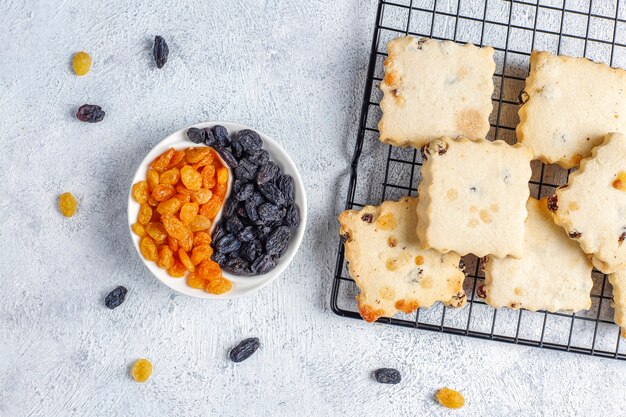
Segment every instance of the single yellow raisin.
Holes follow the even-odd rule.
[[[206,147],[192,147],[185,150],[187,162],[192,163],[197,163],[207,156],[211,154],[210,148]]]
[[[147,381],[150,377],[153,370],[153,365],[148,359],[142,358],[134,362],[131,369],[131,375],[135,381],[142,383]]]
[[[158,172],[153,169],[149,169],[147,175],[147,182],[149,187],[149,191],[152,192],[159,184],[160,177]]]
[[[194,168],[189,165],[185,165],[181,170],[180,174],[181,176],[181,180],[184,186],[190,190],[199,190],[202,185],[202,179],[201,174],[194,169]]]
[[[136,223],[132,225],[131,228],[134,233],[140,237],[142,237],[146,235],[146,231],[144,225],[143,225],[139,223]]]
[[[189,203],[191,200],[191,196],[186,194],[177,193],[172,197],[177,199],[181,202],[181,206],[183,204]]]
[[[186,252],[181,248],[178,253],[180,261],[181,261],[188,271],[189,269],[190,273],[195,271],[195,267]]]
[[[212,197],[212,193],[211,191],[207,189],[201,188],[193,193],[191,197],[193,201],[198,203],[199,204],[204,204],[208,202],[211,198]]]
[[[201,214],[210,219],[214,219],[220,211],[222,203],[222,200],[218,197],[214,195],[209,202],[203,205],[200,209],[200,214]]]
[[[157,207],[159,202],[160,201],[155,200],[151,195],[148,199],[148,205],[151,207]]]
[[[178,240],[170,236],[167,237],[167,242],[169,247],[172,251],[173,253],[177,253],[179,248],[179,245]]]
[[[170,199],[160,202],[156,209],[159,214],[163,215],[173,215],[178,211],[181,206],[181,201],[176,198],[170,198]]]
[[[187,277],[187,283],[190,287],[198,289],[203,289],[205,284],[205,281],[196,274],[192,272]]]
[[[232,282],[222,277],[213,279],[209,280],[208,284],[205,285],[205,289],[208,293],[219,295],[227,292],[232,289]]]
[[[227,184],[219,184],[219,183],[214,187],[213,191],[215,195],[221,199],[224,199],[227,189]]]
[[[194,202],[195,203],[186,203],[181,207],[179,216],[182,223],[188,226],[195,218],[199,208],[198,204]]]
[[[167,200],[171,198],[176,192],[175,188],[169,184],[160,184],[152,191],[151,195],[153,199],[159,202]]]
[[[159,183],[161,184],[165,184],[176,185],[178,182],[180,178],[180,172],[177,168],[173,168],[163,172],[160,176]]]
[[[66,192],[59,195],[59,201],[58,199],[59,208],[61,212],[64,216],[69,217],[73,216],[76,212],[77,208],[77,203],[73,195],[69,192]]]
[[[193,191],[188,189],[182,184],[178,184],[175,188],[178,193],[186,195],[188,195],[190,198],[193,193]]]
[[[132,188],[132,195],[135,200],[141,204],[144,204],[148,202],[149,195],[148,188],[148,182],[144,180],[145,181],[140,181],[134,184]]]
[[[194,246],[206,245],[210,245],[212,241],[211,236],[206,232],[201,231],[194,234],[193,243]]]
[[[216,182],[215,174],[216,172],[214,165],[207,165],[202,169],[201,174],[201,175],[203,182],[203,187],[210,189],[211,188],[215,186]]]
[[[152,261],[156,261],[158,258],[157,247],[155,243],[149,236],[146,236],[140,239],[140,250],[145,259]]]
[[[202,279],[207,280],[215,279],[221,277],[222,275],[221,267],[214,261],[208,259],[202,261],[199,265],[197,269],[197,273]]]
[[[176,150],[173,154],[170,160],[168,167],[171,168],[175,167],[182,161],[185,156],[185,151],[181,150]]]
[[[461,393],[458,392],[449,388],[440,388],[437,392],[435,397],[440,404],[447,408],[458,409],[464,406],[464,399]]]
[[[185,266],[178,260],[174,262],[173,266],[169,268],[167,272],[170,276],[174,278],[178,278],[183,277],[187,272],[187,268],[186,270]]]
[[[173,253],[167,245],[163,245],[158,248],[158,259],[157,264],[160,268],[167,269],[173,267],[175,261],[174,258]]]
[[[141,204],[139,210],[137,218],[137,220],[140,224],[145,225],[149,223],[152,217],[152,209],[149,205],[145,204]]]
[[[161,219],[166,230],[169,235],[179,240],[179,241],[185,238],[190,232],[189,228],[184,225],[180,220],[171,215],[162,215]]]
[[[168,235],[165,228],[163,224],[156,222],[149,222],[145,228],[148,235],[157,242],[160,243],[164,242],[167,239]]]
[[[74,54],[72,61],[72,65],[74,73],[78,76],[82,76],[86,75],[89,71],[92,65],[92,59],[90,55],[85,52],[81,51]]]
[[[212,222],[210,219],[202,215],[196,215],[192,221],[189,225],[190,229],[192,232],[201,231],[205,230],[210,229]]]
[[[228,170],[224,167],[220,167],[217,171],[217,184],[227,184],[228,178]]]
[[[175,148],[169,148],[168,150],[154,160],[151,166],[153,169],[159,173],[166,171],[173,156],[175,152]]]
[[[194,233],[189,230],[188,232],[183,239],[178,240],[180,248],[181,248],[187,252],[191,251],[193,246],[193,234]]]
[[[193,265],[198,265],[201,261],[209,259],[213,253],[213,250],[211,246],[207,244],[208,245],[201,245],[193,247],[192,254],[190,258]]]

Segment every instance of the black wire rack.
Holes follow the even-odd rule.
[[[351,166],[346,205],[346,209],[359,208],[369,204],[376,205],[382,201],[416,194],[422,160],[418,150],[393,147],[379,142],[377,124],[381,115],[379,104],[382,94],[378,87],[384,75],[383,64],[386,55],[386,42],[396,37],[406,35],[491,46],[495,49],[496,71],[494,77],[493,111],[490,117],[491,127],[488,138],[515,142],[515,127],[518,121],[519,96],[528,73],[530,52],[535,49],[573,56],[582,56],[614,66],[626,67],[626,37],[618,36],[626,26],[626,10],[620,10],[620,0],[488,0],[483,3],[469,0],[380,0],[378,5],[358,132]],[[572,313],[499,309],[493,309],[485,304],[482,283],[484,279],[480,259],[467,255],[465,288],[469,304],[463,309],[446,308],[440,303],[428,309],[420,309],[412,314],[400,313],[392,318],[381,318],[377,322],[388,324],[498,341],[626,360],[626,344],[620,345],[620,330],[613,322],[611,287],[605,274],[593,270],[592,307],[587,311]],[[340,316],[360,319],[355,299],[359,291],[346,270],[343,245],[338,237],[338,252],[331,296],[331,309]],[[557,187],[566,183],[569,172],[555,166],[533,161],[533,174],[530,181],[531,195],[538,198],[552,194]]]

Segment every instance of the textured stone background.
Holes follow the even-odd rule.
[[[344,184],[356,130],[376,6],[374,1],[167,1],[101,2],[7,0],[2,3],[0,18],[0,246],[0,416],[244,416],[411,415],[506,416],[623,415],[626,363],[359,322],[335,317],[328,308],[336,245],[336,217],[344,198],[339,184]],[[136,166],[150,148],[169,133],[192,123],[222,119],[248,124],[271,135],[291,153],[304,178],[310,204],[309,227],[301,249],[286,274],[251,298],[215,303],[177,295],[151,277],[132,249],[125,218],[127,189]],[[243,337],[260,336],[263,346],[253,359],[235,366],[226,359],[227,350]],[[467,406],[453,413],[439,408],[431,396],[440,386],[451,386],[465,393]],[[71,116],[77,106],[86,102],[100,104],[108,112],[104,122],[95,125],[80,123]],[[138,357],[150,357],[155,367],[153,378],[143,386],[130,380],[128,366]],[[171,48],[170,60],[164,70],[155,70],[149,47],[155,34],[165,36]],[[79,49],[91,52],[95,63],[90,75],[80,79],[70,73],[70,55]],[[373,382],[368,373],[380,366],[399,367],[405,379],[401,385],[387,387]],[[81,204],[76,218],[62,219],[55,207],[58,193],[71,190]],[[103,307],[104,295],[121,283],[131,290],[126,303],[112,312]]]

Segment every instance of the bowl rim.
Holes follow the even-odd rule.
[[[127,214],[129,231],[136,253],[146,267],[157,280],[171,289],[181,294],[197,298],[214,300],[239,298],[253,293],[268,285],[280,276],[292,262],[303,240],[308,216],[306,191],[300,174],[294,161],[281,145],[268,135],[260,131],[238,123],[222,121],[207,121],[182,128],[170,134],[153,146],[139,164],[136,169],[131,180],[128,193]],[[249,129],[258,133],[263,141],[263,147],[270,155],[270,159],[280,166],[283,172],[292,176],[294,180],[295,192],[295,200],[300,212],[300,223],[297,228],[293,230],[287,249],[280,258],[277,266],[267,274],[245,277],[223,272],[223,275],[233,283],[233,289],[225,294],[215,295],[200,289],[195,289],[188,286],[185,277],[179,278],[174,278],[168,275],[166,270],[161,269],[154,262],[144,259],[139,248],[139,236],[135,235],[131,228],[136,221],[139,204],[132,198],[132,187],[137,181],[145,180],[148,166],[156,157],[171,147],[178,149],[191,147],[206,146],[202,144],[195,144],[187,139],[186,134],[187,130],[192,127],[201,128],[211,127],[222,124],[228,130],[230,135],[244,129]],[[232,191],[233,170],[224,163],[229,170],[229,183],[226,200]],[[214,222],[216,225],[222,214],[223,205]]]

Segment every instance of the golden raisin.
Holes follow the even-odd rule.
[[[181,203],[181,205],[188,203],[191,201],[191,196],[189,195],[178,193],[172,197],[178,199]]]
[[[228,178],[228,170],[224,167],[220,167],[217,171],[217,184],[221,184],[223,185],[227,184]]]
[[[193,246],[193,232],[189,231],[188,232],[183,239],[178,240],[180,248],[181,248],[187,252],[191,251]]]
[[[197,232],[194,234],[193,245],[195,246],[206,245],[210,245],[212,241],[211,237],[207,232],[199,231],[201,232]]]
[[[215,174],[216,173],[215,168],[213,165],[207,165],[202,169],[201,174],[201,175],[203,182],[203,186],[206,188],[212,188],[216,185],[216,181]]]
[[[190,258],[193,265],[198,265],[201,261],[209,259],[213,253],[213,248],[209,245],[201,245],[197,246],[194,246],[192,250],[192,254]]]
[[[59,195],[59,200],[58,202],[61,213],[66,217],[72,217],[75,213],[77,209],[77,203],[73,195],[69,192],[66,192]]]
[[[217,184],[214,189],[214,194],[218,196],[220,199],[224,199],[226,193],[227,187],[227,185],[225,184]]]
[[[142,358],[135,361],[131,369],[131,375],[135,381],[142,383],[147,381],[150,377],[153,370],[153,366],[151,362],[144,358]]]
[[[92,59],[90,55],[85,52],[81,51],[74,54],[72,61],[72,65],[74,73],[78,76],[82,76],[86,75],[89,71],[92,65]]]
[[[197,268],[197,272],[199,276],[206,280],[214,279],[220,277],[222,273],[220,266],[215,262],[209,259],[202,261]]]
[[[143,225],[139,223],[136,223],[132,225],[131,228],[134,233],[140,237],[142,237],[146,235],[146,231],[144,226]]]
[[[200,214],[210,219],[214,219],[220,211],[222,203],[220,198],[214,195],[209,202],[203,205],[200,209]]]
[[[232,283],[228,280],[222,277],[212,279],[206,284],[205,289],[208,293],[219,295],[227,292],[232,289]]]
[[[190,198],[193,193],[193,191],[188,189],[182,184],[178,184],[175,188],[178,193],[189,196]]]
[[[192,164],[197,163],[207,157],[207,155],[210,155],[211,151],[208,147],[193,147],[189,148],[185,151],[187,162]]]
[[[173,215],[178,211],[181,206],[181,201],[176,198],[173,198],[160,202],[156,209],[159,214],[163,215]]]
[[[155,200],[151,195],[148,199],[148,205],[151,207],[157,207],[159,202],[160,201]]]
[[[160,243],[164,242],[168,236],[168,235],[164,226],[162,223],[151,222],[146,225],[145,229],[148,235],[157,242]]]
[[[175,188],[171,185],[167,184],[160,184],[152,191],[151,195],[153,199],[160,202],[168,199],[172,197],[176,192]]]
[[[162,215],[161,219],[166,230],[169,235],[179,240],[184,239],[190,232],[188,228],[182,223],[178,219],[171,215]]]
[[[181,248],[178,253],[180,261],[181,261],[188,271],[189,269],[190,273],[195,271],[195,267],[186,252]]]
[[[464,406],[464,399],[461,393],[457,391],[447,388],[442,388],[437,391],[436,396],[437,401],[442,405],[447,408],[458,409]]]
[[[181,150],[176,150],[173,154],[170,160],[168,167],[170,168],[174,167],[180,163],[183,159],[185,156],[185,151]]]
[[[134,184],[132,188],[132,196],[138,203],[143,204],[147,203],[149,197],[148,186],[148,182],[144,180],[145,181],[140,181]]]
[[[210,229],[212,223],[211,220],[206,217],[202,215],[196,215],[192,221],[189,225],[191,231],[193,232],[205,230]]]
[[[167,269],[171,268],[174,264],[174,258],[173,253],[167,245],[163,245],[158,248],[158,259],[157,264],[160,268]]]
[[[199,207],[197,203],[186,203],[181,207],[179,216],[182,223],[188,225],[193,221],[196,216]]]
[[[198,289],[203,289],[205,284],[205,281],[196,274],[194,273],[190,273],[187,277],[187,283],[190,287]]]
[[[173,168],[164,172],[160,175],[159,182],[161,184],[168,184],[173,185],[177,184],[180,178],[180,172],[177,168]]]
[[[172,251],[173,253],[177,253],[179,248],[179,245],[178,240],[170,236],[168,236],[167,239],[167,243],[169,247]]]
[[[145,225],[149,223],[152,217],[152,210],[150,206],[146,204],[141,204],[139,210],[137,218],[137,220],[140,224]]]
[[[191,197],[193,201],[198,203],[199,204],[204,204],[208,202],[211,198],[212,197],[212,193],[210,190],[201,188],[193,193]]]
[[[202,185],[202,179],[201,174],[197,172],[194,168],[189,165],[185,165],[181,170],[180,174],[181,176],[181,180],[185,187],[191,190],[199,190]]]
[[[160,177],[159,178],[159,173],[153,169],[149,169],[147,175],[147,180],[149,191],[151,192],[158,186]]]
[[[173,156],[175,152],[174,148],[169,148],[168,150],[154,160],[152,164],[152,168],[159,173],[166,171]]]
[[[150,237],[146,236],[140,239],[140,250],[145,259],[152,261],[156,261],[158,257],[157,247],[154,241]]]
[[[167,272],[171,277],[178,278],[182,277],[186,274],[187,270],[183,264],[179,261],[175,261],[172,267],[169,268]]]

